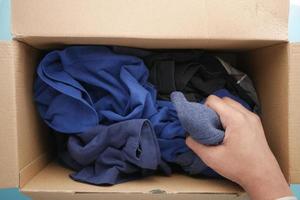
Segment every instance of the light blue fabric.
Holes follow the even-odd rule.
[[[205,105],[193,102],[187,101],[183,93],[177,91],[171,93],[171,100],[174,104],[177,112],[178,117],[182,126],[187,133],[188,134],[199,143],[207,145],[217,145],[223,142],[225,134],[218,116],[217,113]],[[190,151],[188,151],[181,154],[177,155],[175,162],[181,166],[188,174],[195,175],[199,174],[211,177],[220,177],[218,174],[208,167],[206,165],[196,154]],[[221,98],[224,97],[228,97],[233,99],[242,104],[245,108],[250,109],[249,105],[248,105],[241,99],[231,94],[227,89],[221,89],[214,92],[213,94]]]
[[[211,145],[216,145],[222,142],[225,135],[218,116],[214,111],[205,105],[197,103],[192,102],[188,102],[182,92],[171,92],[171,100],[174,104],[177,112],[178,117],[182,125],[186,132],[190,134],[192,138],[202,144]]]
[[[216,145],[222,142],[224,137],[224,132],[219,119],[217,113],[205,105],[193,102],[188,102],[183,93],[177,91],[171,93],[171,100],[174,104],[177,112],[178,117],[182,126],[185,130],[185,131],[189,133],[193,139],[197,140],[199,143],[209,145]],[[221,89],[214,92],[213,94],[221,98],[228,97],[238,102],[246,108],[246,109],[251,110],[248,104],[240,98],[231,94],[227,89]]]

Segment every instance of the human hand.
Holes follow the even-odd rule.
[[[257,115],[249,111],[237,102],[231,99],[226,97],[222,99],[211,94],[207,99],[205,104],[212,109],[217,112],[220,117],[221,122],[225,131],[225,137],[222,144],[215,146],[208,146],[200,144],[190,137],[189,136],[186,140],[187,145],[210,167],[223,176],[241,185],[249,194],[252,199],[274,199],[286,196],[291,196],[292,194],[287,183],[275,158],[268,145],[260,119]]]

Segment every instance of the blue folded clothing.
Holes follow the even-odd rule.
[[[59,51],[52,51],[44,57],[37,69],[37,77],[34,87],[34,96],[39,113],[46,124],[59,134],[67,134],[67,148],[59,153],[60,160],[66,165],[76,171],[71,177],[76,180],[96,184],[115,184],[130,180],[147,175],[158,169],[162,170],[166,175],[171,173],[168,163],[174,163],[180,166],[189,174],[204,174],[215,177],[215,172],[208,168],[185,144],[186,133],[196,136],[204,144],[217,144],[222,141],[224,134],[217,115],[213,111],[205,109],[199,111],[205,111],[203,117],[208,113],[213,118],[204,118],[208,123],[188,126],[184,117],[188,113],[181,109],[182,98],[172,101],[158,100],[156,87],[148,82],[149,72],[143,61],[135,55],[150,55],[147,51],[132,50],[130,54],[124,55],[122,51],[129,51],[129,48],[110,48],[102,46],[72,46]],[[250,109],[246,102],[235,96],[225,89],[220,89],[213,94],[222,97],[227,96],[238,101],[247,108]],[[199,102],[194,105],[198,108],[205,107]],[[208,127],[219,132],[206,132]],[[191,108],[188,102],[184,102],[188,110]]]
[[[180,123],[184,129],[191,137],[197,141],[202,144],[209,145],[218,145],[224,140],[225,134],[220,121],[219,117],[216,112],[211,109],[205,105],[197,103],[187,101],[183,93],[179,92],[171,92],[171,101],[174,103]],[[186,172],[193,175],[198,174],[202,174],[205,170],[205,175],[214,177],[217,176],[215,172],[206,166],[205,163],[200,160],[197,155],[192,152],[187,152],[176,157],[176,161]],[[233,95],[225,89],[221,89],[213,93],[215,95],[221,98],[226,97],[232,98],[248,109],[251,108],[241,99]]]
[[[170,170],[166,164],[161,160],[160,151],[156,137],[156,136],[149,120],[139,119],[134,119],[116,123],[108,126],[104,125],[99,125],[87,131],[83,134],[72,135],[68,137],[66,151],[60,155],[60,160],[69,167],[77,171],[70,176],[75,180],[100,185],[111,185],[139,178],[150,174],[159,169],[162,170],[166,174],[170,174]]]
[[[148,71],[142,60],[136,57],[127,55],[116,54],[108,48],[101,46],[79,46],[77,47],[70,47],[60,51],[54,51],[45,56],[37,68],[38,75],[35,85],[35,99],[40,115],[49,126],[56,131],[68,134],[81,134],[94,127],[100,124],[107,125],[131,119],[149,119],[152,123],[158,138],[160,145],[163,159],[169,161],[174,160],[171,156],[187,150],[184,139],[184,131],[176,117],[175,110],[171,102],[156,101],[156,89],[147,81],[148,77]]]
[[[105,47],[97,46],[91,46],[87,47],[79,46],[77,47],[69,47],[62,51],[54,51],[48,54],[41,62],[37,70],[38,76],[35,86],[35,99],[41,116],[50,127],[57,131],[65,133],[81,133],[99,124],[111,124],[117,122],[131,119],[148,118],[157,112],[155,103],[156,99],[156,92],[152,85],[147,82],[148,76],[148,71],[142,60],[137,57],[115,54]]]
[[[172,102],[168,101],[164,101],[158,100],[157,103],[159,112],[151,117],[150,120],[152,123],[155,131],[157,135],[158,142],[161,149],[163,159],[168,162],[175,162],[177,155],[189,151],[189,150],[185,143],[186,134],[179,120],[174,106]]]
[[[192,138],[196,140],[200,143],[208,145],[216,145],[222,142],[225,135],[221,124],[218,115],[211,109],[205,105],[197,103],[192,102],[188,102],[185,97],[181,92],[171,92],[171,100],[174,104],[180,121],[182,125],[186,132],[190,134]]]

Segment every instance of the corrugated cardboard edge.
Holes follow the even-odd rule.
[[[27,45],[20,42],[14,41],[15,45],[14,70],[14,74],[15,80],[14,84],[16,108],[16,121],[18,146],[17,147],[19,158],[18,160],[19,164],[19,187],[21,187],[44,167],[46,166],[48,157],[46,152],[49,152],[50,148],[49,142],[50,140],[47,133],[49,131],[45,127],[45,125],[40,118],[36,110],[35,103],[33,97],[33,90],[35,70],[41,55],[39,51]]]
[[[85,193],[92,194],[113,194],[117,196],[121,194],[130,194],[134,195],[147,194],[227,194],[239,196],[239,195],[243,194],[243,190],[238,185],[226,180],[213,180],[211,179],[203,180],[178,174],[174,174],[170,177],[160,176],[153,176],[129,182],[108,187],[85,184],[74,181],[67,176],[73,171],[63,167],[56,162],[52,162],[28,182],[25,186],[21,188],[21,191],[27,193],[45,192],[52,193],[65,193],[78,194]]]
[[[18,163],[17,133],[16,120],[16,103],[15,99],[16,95],[15,90],[14,58],[15,54],[15,42],[0,42],[0,85],[2,97],[0,99],[0,152],[0,187],[17,187],[19,181],[18,172],[19,168]]]
[[[246,200],[250,198],[245,194],[241,195],[231,194],[213,194],[215,195],[209,194],[191,194],[193,193],[187,194],[149,194],[127,194],[121,193],[117,194],[117,193],[114,194],[110,193],[106,194],[100,193],[64,193],[60,192],[58,193],[36,192],[32,192],[28,193],[26,192],[24,193],[33,199],[54,200],[52,199],[59,200],[59,199],[66,200],[100,200],[98,199],[105,200],[122,200],[126,199],[135,200],[150,200],[148,199],[157,200],[162,200],[160,199],[169,200],[179,200],[183,199],[188,200],[239,200]]]
[[[290,43],[289,46],[289,88],[288,92],[289,96],[289,103],[288,108],[289,122],[289,159],[290,183],[300,183],[300,107],[300,50],[300,43]]]
[[[142,0],[138,1],[134,0],[121,1],[117,0],[88,0],[84,1],[62,0],[27,0],[26,2],[22,0],[12,0],[12,31],[15,36],[47,36],[70,37],[98,37],[147,38],[178,39],[234,39],[238,38],[245,40],[287,40],[288,36],[288,16],[289,2],[284,0],[277,1],[269,0],[255,0],[251,1],[235,0],[226,1],[226,3],[220,3],[219,1],[203,0],[174,0],[171,4],[169,0]]]
[[[25,72],[29,71],[26,64],[35,64],[30,61],[38,56],[36,52],[32,54],[33,58],[29,58],[29,52],[36,51],[35,49],[27,45],[17,41],[8,41],[6,42],[0,42],[0,82],[2,98],[0,98],[0,171],[0,188],[17,187],[21,187],[35,175],[44,167],[46,166],[49,160],[49,157],[45,143],[40,142],[40,138],[36,136],[34,141],[25,141],[28,133],[35,132],[40,135],[39,127],[31,126],[27,122],[34,117],[33,116],[29,116],[26,110],[30,105],[26,104],[29,100],[23,98],[23,91],[31,90],[32,86],[24,84],[24,78],[27,74]],[[41,143],[38,145],[34,145],[37,143]],[[36,66],[30,66],[34,68]]]
[[[29,44],[36,48],[43,49],[59,48],[65,45],[81,44],[88,45],[86,44],[95,45],[110,45],[127,46],[139,48],[143,48],[156,49],[154,48],[167,49],[171,48],[174,49],[187,49],[185,48],[194,49],[192,48],[200,49],[198,48],[207,49],[224,49],[228,50],[233,49],[246,50],[258,48],[286,42],[288,40],[282,40],[254,39],[243,39],[221,38],[158,38],[136,37],[112,37],[79,36],[58,36],[54,35],[50,36],[41,36],[37,35],[35,36],[31,35],[31,36],[19,34],[14,34],[14,38],[19,41]]]
[[[143,0],[138,1],[132,0],[123,1],[115,0],[88,0],[84,1],[62,0],[46,0],[42,1],[36,0],[12,0],[12,33],[14,38],[38,48],[50,48],[54,46],[66,44],[115,44],[134,47],[155,48],[186,48],[225,49],[242,49],[252,45],[252,49],[282,42],[288,41],[288,18],[289,2],[282,0],[278,1],[268,0],[239,1],[231,0],[224,3],[208,0],[200,0],[172,1],[172,5],[168,0],[157,0],[153,1]]]
[[[286,179],[290,182],[289,151],[289,146],[288,135],[289,131],[288,120],[288,105],[289,101],[288,90],[288,72],[289,68],[288,57],[288,43],[281,44],[255,50],[246,53],[246,55],[242,55],[240,66],[242,66],[244,71],[252,78],[259,96],[262,107],[261,117],[267,140],[272,151],[275,155],[284,174]]]

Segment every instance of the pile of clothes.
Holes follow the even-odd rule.
[[[50,52],[42,60],[37,69],[37,76],[34,88],[34,96],[40,116],[49,127],[54,130],[57,140],[59,162],[75,171],[69,176],[77,181],[99,185],[111,185],[128,181],[150,175],[157,172],[170,175],[174,167],[180,168],[189,175],[203,175],[213,177],[220,176],[202,162],[185,144],[185,139],[189,134],[200,143],[210,145],[217,145],[221,143],[224,137],[224,132],[218,116],[214,111],[204,105],[205,99],[211,94],[221,97],[229,97],[239,102],[246,108],[254,112],[259,112],[259,104],[256,92],[251,81],[247,75],[234,68],[220,58],[211,54],[196,50],[156,50],[150,51],[132,48],[109,46],[74,46]]]

